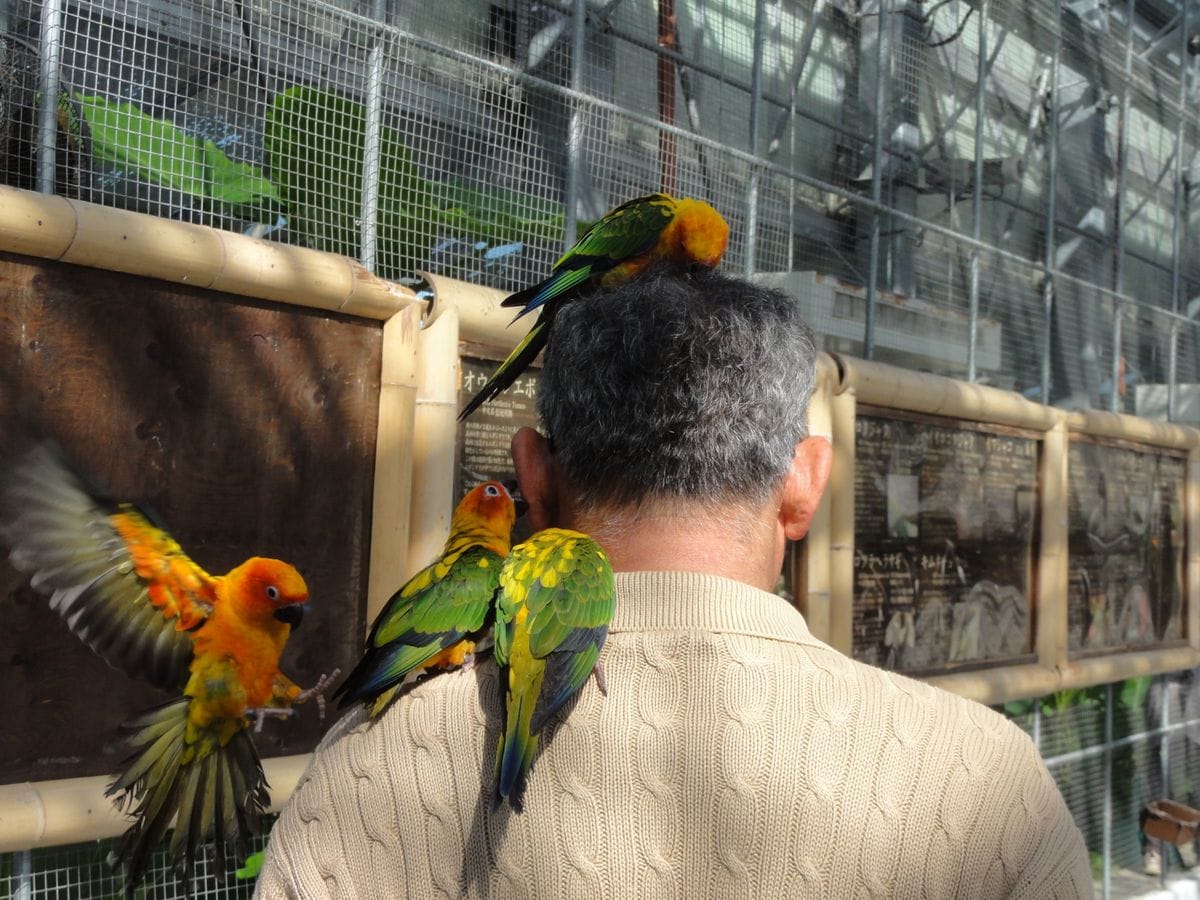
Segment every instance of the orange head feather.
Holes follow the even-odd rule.
[[[504,485],[497,481],[487,481],[468,492],[459,503],[453,515],[451,527],[452,540],[455,535],[483,532],[500,540],[507,548],[516,514],[514,500]]]
[[[229,572],[226,579],[229,590],[227,595],[236,598],[241,616],[247,620],[262,621],[273,619],[297,626],[302,616],[302,605],[308,601],[308,588],[303,578],[294,567],[277,559],[253,557]]]
[[[677,229],[679,249],[686,260],[711,268],[719,263],[728,245],[729,227],[724,218],[707,202],[690,198],[682,198],[675,203],[675,217],[672,223]]]

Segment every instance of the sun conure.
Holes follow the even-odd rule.
[[[730,231],[727,222],[709,203],[691,198],[676,199],[664,193],[654,193],[625,202],[602,217],[558,260],[548,278],[509,296],[501,304],[506,307],[522,307],[513,321],[539,308],[540,314],[532,329],[458,415],[459,421],[512,385],[547,343],[553,319],[563,304],[589,289],[614,287],[646,269],[652,262],[666,260],[683,267],[716,267],[725,251]]]
[[[499,584],[501,566],[509,551],[511,533],[516,514],[514,500],[503,484],[490,480],[469,491],[455,509],[451,523],[451,532],[440,557],[413,577],[391,597],[372,625],[363,657],[336,692],[342,706],[366,701],[373,717],[380,713],[400,688],[429,670],[456,668],[473,659],[476,643],[485,637],[493,621],[493,598]]]
[[[10,558],[76,634],[112,666],[180,695],[121,726],[132,755],[108,791],[135,819],[120,841],[111,863],[127,865],[126,894],[131,895],[143,876],[151,854],[177,816],[170,848],[171,866],[187,886],[203,846],[213,842],[221,871],[228,846],[243,859],[269,800],[263,769],[248,729],[252,717],[285,712],[324,686],[304,692],[279,671],[279,658],[293,627],[300,624],[309,595],[304,580],[292,566],[274,559],[252,557],[223,576],[210,575],[188,557],[170,535],[151,524],[145,514],[129,503],[109,504],[95,498],[55,449],[39,444],[17,461],[0,485],[0,534],[11,547]]]
[[[601,547],[589,537],[576,531],[554,528],[541,531],[513,549],[501,572],[496,616],[494,654],[505,690],[505,723],[495,761],[495,805],[506,799],[520,813],[527,779],[538,751],[540,734],[549,721],[580,688],[598,666],[598,657],[615,610],[615,581],[611,565]]]

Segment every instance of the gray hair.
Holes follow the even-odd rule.
[[[646,502],[681,500],[747,506],[765,503],[789,472],[796,443],[807,435],[807,406],[816,380],[814,333],[801,317],[796,302],[778,291],[706,271],[689,274],[661,270],[643,275],[618,288],[586,295],[563,306],[553,323],[539,386],[538,411],[551,440],[563,479],[579,504],[592,508],[639,507]]]

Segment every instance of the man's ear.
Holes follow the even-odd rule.
[[[557,524],[558,516],[557,482],[553,457],[548,440],[532,428],[522,427],[514,435],[511,441],[511,453],[520,491],[529,507],[528,518],[531,526],[535,532]]]
[[[791,470],[785,481],[780,511],[780,522],[788,539],[795,541],[802,539],[807,531],[818,506],[829,476],[832,458],[832,448],[829,440],[823,437],[809,437],[796,444]]]

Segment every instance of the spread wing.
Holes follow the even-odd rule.
[[[0,536],[11,548],[10,559],[16,568],[31,575],[31,586],[50,597],[49,602],[77,636],[114,667],[166,689],[179,689],[185,683],[192,653],[190,632],[204,622],[215,599],[215,580],[188,557],[170,536],[152,524],[142,512],[127,503],[111,508],[97,500],[55,450],[40,444],[18,461],[6,477],[0,493]]]

